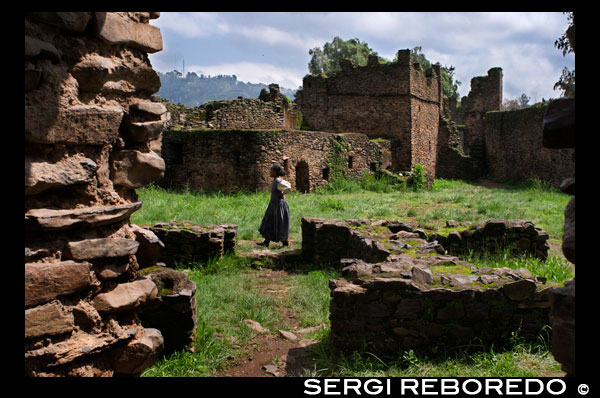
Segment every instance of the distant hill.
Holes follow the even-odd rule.
[[[260,91],[264,88],[268,89],[268,86],[271,82],[264,84],[247,83],[239,81],[235,75],[226,75],[210,76],[198,75],[193,72],[188,72],[184,78],[178,70],[165,73],[158,72],[161,82],[161,88],[157,94],[173,103],[180,103],[190,107],[199,106],[211,101],[234,99],[238,97],[251,98],[258,98]],[[294,100],[295,98],[295,90],[280,87],[280,92]]]

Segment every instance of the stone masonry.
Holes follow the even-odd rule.
[[[226,192],[242,190],[252,191],[269,189],[272,179],[269,175],[271,165],[275,162],[281,164],[287,173],[284,178],[291,183],[293,189],[302,192],[309,192],[322,185],[332,178],[335,171],[342,172],[351,177],[358,178],[365,172],[374,171],[381,167],[381,148],[362,134],[333,134],[324,132],[293,130],[169,130],[164,133],[162,149],[162,155],[166,163],[165,177],[158,182],[161,186],[170,188],[187,186],[191,189],[220,190]]]
[[[158,12],[30,12],[25,14],[25,374],[29,376],[110,376],[119,374],[138,375],[155,361],[163,348],[164,340],[159,329],[143,327],[135,311],[156,296],[158,288],[152,280],[139,274],[136,254],[140,244],[129,221],[130,215],[142,205],[133,190],[161,177],[164,171],[164,161],[150,149],[151,142],[161,139],[161,132],[168,124],[169,114],[164,106],[149,99],[160,87],[160,79],[148,60],[148,54],[162,50],[162,37],[159,29],[148,22],[159,17]]]
[[[412,349],[428,354],[435,347],[448,349],[459,346],[487,347],[492,344],[502,346],[516,332],[521,338],[534,339],[549,325],[550,289],[557,284],[547,283],[546,278],[533,277],[527,269],[491,268],[476,267],[452,255],[435,239],[443,235],[430,233],[428,242],[426,232],[413,225],[394,220],[374,220],[358,219],[342,221],[303,218],[302,222],[303,236],[302,255],[305,260],[323,264],[339,265],[344,279],[330,280],[331,298],[330,309],[331,335],[334,346],[343,350],[367,349],[371,352],[386,353]],[[532,223],[490,220],[475,227],[480,235],[495,237],[513,228],[539,235],[538,231]],[[447,228],[456,228],[450,220]]]
[[[163,242],[164,247],[160,249],[158,261],[164,262],[167,266],[174,268],[178,264],[184,264],[192,262],[205,262],[212,258],[220,258],[226,253],[234,253],[237,240],[237,226],[232,224],[208,225],[200,225],[187,221],[173,221],[154,224],[148,228]]]
[[[303,81],[302,91],[297,94],[297,99],[303,118],[303,122],[312,129],[337,133],[344,132],[352,132],[365,134],[371,138],[387,138],[399,142],[392,153],[392,161],[394,170],[410,170],[412,165],[419,163],[423,165],[426,171],[433,175],[435,171],[436,158],[434,154],[437,147],[437,133],[440,114],[443,108],[439,66],[435,65],[430,70],[423,70],[420,64],[412,62],[409,50],[400,50],[398,54],[398,61],[390,64],[382,65],[378,63],[377,57],[370,57],[366,67],[353,66],[349,61],[342,63],[342,70],[326,78],[319,76],[306,76]]]

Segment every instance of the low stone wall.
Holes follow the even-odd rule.
[[[332,344],[340,350],[366,349],[372,352],[390,354],[410,349],[424,353],[433,353],[435,348],[454,348],[459,346],[488,347],[492,344],[496,347],[503,346],[515,332],[520,337],[532,340],[538,337],[543,328],[549,326],[549,285],[542,284],[543,280],[532,278],[527,270],[478,268],[447,256],[433,257],[427,260],[428,264],[409,256],[398,256],[392,261],[375,264],[367,264],[350,260],[353,264],[345,268],[345,272],[353,277],[352,283],[343,279],[330,281],[331,296],[330,313]]]
[[[388,220],[373,221],[366,219],[359,219],[343,221],[304,217],[302,221],[302,255],[305,260],[317,264],[338,265],[343,258],[356,258],[371,262],[384,261],[389,255],[407,252],[421,252],[435,250],[455,255],[466,254],[471,250],[478,253],[502,251],[507,247],[513,255],[525,254],[532,255],[543,260],[547,258],[549,247],[547,243],[549,235],[531,222],[518,220],[489,220],[470,227],[460,229],[450,220],[444,229],[437,231],[426,231],[400,221]]]
[[[342,258],[359,258],[369,261],[383,261],[387,256],[391,254],[381,243],[368,239],[350,227],[351,220],[343,221],[304,217],[301,219],[302,237],[302,256],[308,262],[316,264],[324,264],[337,265]],[[360,221],[356,220],[355,224],[360,226]]]
[[[514,255],[531,255],[545,261],[548,255],[549,246],[547,242],[549,235],[530,221],[493,219],[493,220],[484,221],[461,231],[447,228],[447,232],[429,234],[429,241],[437,240],[450,254],[465,254],[472,250],[476,253],[491,253],[508,249]]]
[[[148,228],[164,243],[164,249],[160,250],[159,261],[163,262],[170,267],[174,267],[178,264],[186,264],[192,262],[205,262],[212,258],[218,258],[222,257],[224,253],[233,252],[237,241],[237,226],[229,224],[211,225],[202,226],[188,221],[170,221],[172,222],[158,223]]]
[[[164,337],[164,354],[168,355],[174,351],[186,348],[193,341],[196,329],[197,309],[195,291],[196,293],[196,284],[190,280],[185,273],[162,267],[156,266],[139,271],[145,276],[150,277],[157,287],[157,296],[138,309],[138,315],[144,327],[159,329]]]

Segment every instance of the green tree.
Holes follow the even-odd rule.
[[[312,58],[308,63],[309,72],[314,75],[321,75],[327,76],[342,69],[339,61],[345,59],[352,60],[356,65],[365,66],[369,55],[377,55],[377,53],[370,48],[366,42],[362,42],[357,38],[350,39],[345,41],[336,36],[331,43],[325,43],[322,48],[316,47],[308,51]],[[386,62],[382,57],[379,62]]]
[[[565,57],[568,53],[575,53],[575,12],[565,12],[569,26],[565,33],[555,41],[554,46],[561,51]],[[571,71],[566,67],[564,67],[558,81],[554,84],[553,89],[562,91],[561,97],[575,97],[575,68]]]

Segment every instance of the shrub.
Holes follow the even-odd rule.
[[[415,191],[420,190],[425,187],[426,178],[425,177],[423,167],[421,164],[417,164],[412,167],[412,170],[407,180],[407,185]]]

